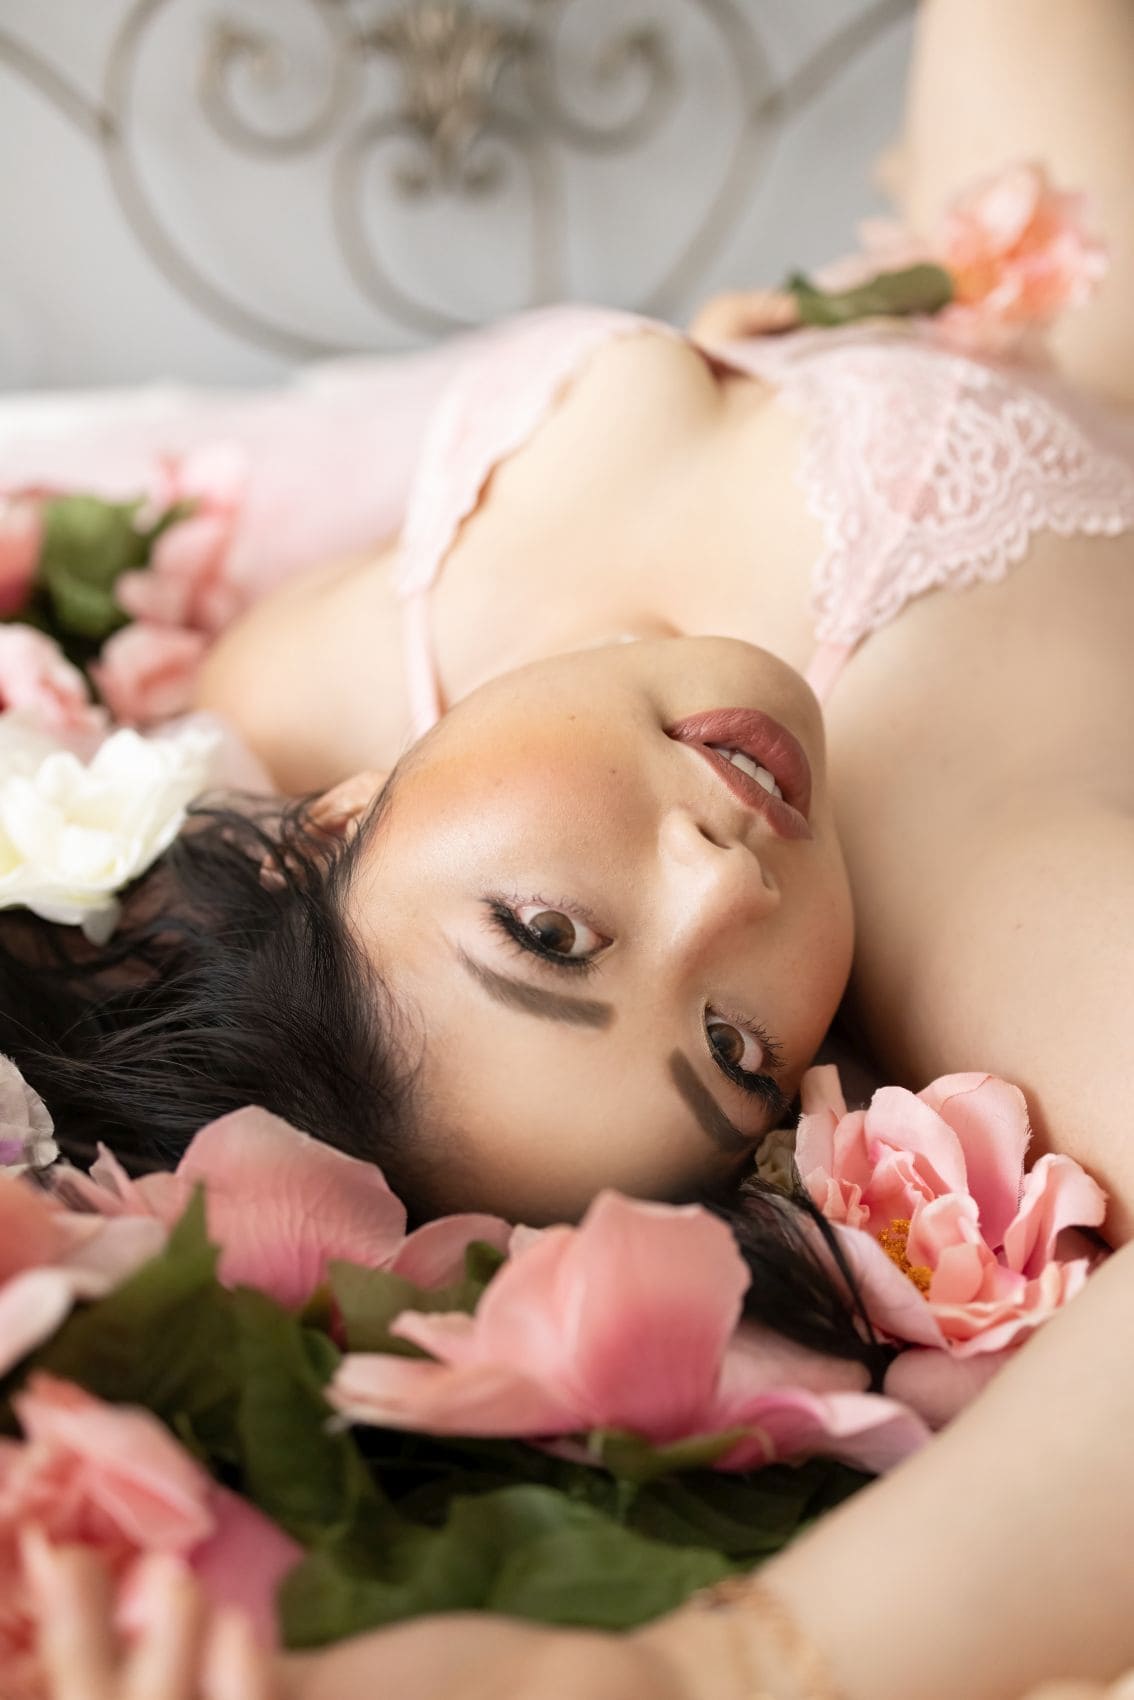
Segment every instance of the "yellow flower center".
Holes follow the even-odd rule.
[[[909,1219],[896,1218],[891,1220],[889,1227],[878,1233],[877,1240],[886,1254],[923,1294],[928,1293],[932,1278],[932,1271],[928,1266],[911,1264],[908,1254],[908,1241],[911,1224]]]

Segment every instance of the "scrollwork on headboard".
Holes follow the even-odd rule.
[[[787,76],[776,76],[752,0],[393,0],[366,6],[362,0],[231,0],[220,10],[208,0],[127,0],[105,52],[101,95],[96,100],[10,31],[0,29],[0,63],[34,86],[100,150],[119,207],[137,241],[177,291],[220,325],[292,359],[402,338],[435,336],[507,310],[578,292],[571,245],[583,241],[601,255],[618,248],[619,203],[611,183],[636,155],[648,161],[627,204],[652,192],[672,197],[672,215],[654,276],[605,290],[646,311],[664,315],[688,296],[752,196],[779,127],[820,92],[832,75],[908,13],[913,0],[869,0]],[[208,265],[176,226],[146,164],[157,99],[145,79],[161,73],[190,183],[249,170],[267,200],[268,173],[303,170],[306,187],[318,176],[340,289],[353,291],[347,335],[301,321],[320,315],[263,306],[254,291]],[[406,275],[403,223],[424,231],[426,216],[446,211],[448,281],[476,268],[456,226],[478,207],[482,242],[509,248],[493,284],[505,299],[462,301],[460,289],[428,287]],[[694,75],[711,94],[715,152],[698,180],[675,130]],[[275,249],[252,187],[247,224],[261,260]],[[201,194],[193,204],[196,231],[207,221]],[[591,205],[600,207],[607,226],[587,225]],[[674,158],[680,158],[685,205],[675,186]],[[735,109],[729,133],[716,121],[727,106]],[[197,147],[208,164],[194,175]],[[175,150],[166,132],[162,161]],[[154,49],[167,31],[165,59]]]

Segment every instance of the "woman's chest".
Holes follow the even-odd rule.
[[[842,480],[844,505],[817,500],[814,422],[758,380],[716,373],[701,354],[679,340],[646,333],[615,340],[590,357],[522,446],[496,466],[446,556],[430,599],[441,685],[449,703],[509,667],[637,631],[733,636],[765,647],[803,672],[815,651],[818,592],[830,608],[854,604],[883,546],[901,568],[904,544],[921,562],[921,581],[934,583],[932,550],[913,522],[891,512],[875,523],[854,505],[855,491],[871,484],[872,469]],[[1114,782],[1115,754],[1132,727],[1126,657],[1134,626],[1134,568],[1128,539],[1063,538],[1041,530],[1025,557],[988,584],[892,598],[891,616],[865,635],[826,704],[831,735],[848,767],[873,760],[872,785],[847,787],[844,805],[852,834],[878,783],[925,820],[949,812],[946,800],[1003,795],[1008,785],[1042,784],[1053,763],[1074,787]]]
[[[746,378],[721,379],[688,344],[643,334],[614,342],[594,356],[525,444],[495,468],[448,552],[430,598],[441,685],[449,702],[508,667],[636,630],[740,636],[769,648],[802,669],[813,647],[808,570],[822,539],[794,476],[799,454],[800,426],[763,385]]]

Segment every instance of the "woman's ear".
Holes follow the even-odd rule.
[[[379,770],[363,770],[348,777],[326,791],[309,806],[307,816],[310,823],[329,836],[346,836],[354,829],[372,804],[388,778],[388,774]]]
[[[364,770],[350,776],[321,794],[306,809],[305,816],[307,824],[328,838],[346,839],[351,836],[386,782],[388,774],[379,770]],[[267,852],[261,861],[259,874],[260,884],[267,890],[282,890],[287,883],[277,858]]]

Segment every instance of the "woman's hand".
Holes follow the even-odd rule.
[[[491,1616],[469,1615],[428,1618],[361,1636],[311,1655],[286,1658],[287,1700],[373,1700],[378,1691],[401,1700],[648,1700],[742,1700],[743,1691],[734,1685],[715,1687],[710,1673],[704,1686],[690,1687],[684,1674],[651,1646],[635,1637],[552,1629]]]
[[[136,1608],[137,1626],[127,1645],[114,1629],[112,1588],[106,1568],[92,1550],[81,1547],[52,1548],[35,1532],[26,1539],[24,1555],[34,1594],[38,1626],[37,1643],[45,1700],[283,1700],[284,1691],[273,1674],[272,1662],[257,1646],[246,1617],[235,1611],[211,1611],[190,1572],[177,1560],[161,1554],[144,1560],[137,1576]]]
[[[138,1595],[138,1628],[127,1647],[113,1630],[110,1580],[95,1553],[79,1547],[52,1549],[34,1536],[25,1551],[36,1597],[45,1700],[373,1700],[377,1692],[411,1700],[626,1700],[748,1700],[753,1672],[736,1661],[737,1640],[727,1632],[728,1613],[679,1613],[626,1636],[550,1629],[484,1615],[435,1617],[360,1636],[315,1653],[271,1659],[257,1648],[247,1622],[238,1612],[211,1612],[190,1573],[176,1561],[159,1556],[146,1561]],[[1110,1688],[1074,1683],[1047,1684],[1024,1700],[1134,1700],[1134,1673]],[[789,1679],[783,1694],[798,1692]],[[781,1692],[774,1678],[767,1694]]]
[[[791,294],[782,290],[766,289],[722,293],[709,299],[698,309],[689,326],[689,333],[696,342],[707,344],[737,341],[752,337],[783,332],[798,327],[800,320],[798,304]]]

